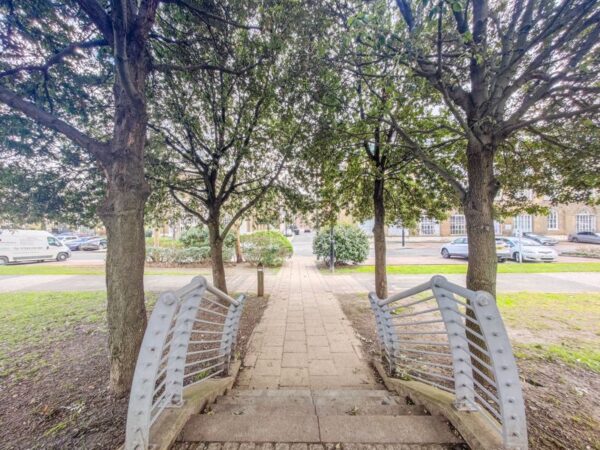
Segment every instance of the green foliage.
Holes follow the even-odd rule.
[[[195,247],[204,246],[208,244],[208,230],[204,227],[195,226],[188,229],[181,235],[180,240],[184,247]]]
[[[293,253],[293,248],[291,242],[283,234],[278,231],[257,231],[257,232],[240,236],[242,248],[245,260],[252,263],[261,263],[266,266],[274,267],[281,266],[286,258],[289,258]]]
[[[173,248],[153,247],[146,248],[146,259],[148,262],[168,264],[186,264],[208,262],[210,259],[210,247],[206,246],[200,247]],[[231,258],[233,252],[226,252],[224,249],[224,257],[227,257]]]
[[[333,230],[334,251],[336,263],[359,263],[364,261],[368,257],[369,243],[367,235],[358,227],[354,225],[336,225]],[[326,261],[329,261],[330,253],[331,236],[329,230],[321,230],[314,239],[313,244],[313,252],[318,258],[322,258]]]
[[[173,238],[163,236],[159,238],[159,247],[172,248],[180,248],[184,246],[184,245],[181,241],[172,239]],[[153,246],[154,242],[154,238],[152,237],[147,237],[146,240],[146,246],[148,247]]]
[[[209,233],[207,227],[196,226],[190,228],[184,232],[180,238],[180,240],[184,247],[210,247],[209,238]],[[234,250],[236,238],[232,233],[228,233],[224,240],[223,248],[229,251]]]

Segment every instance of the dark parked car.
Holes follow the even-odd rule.
[[[83,237],[79,239],[64,243],[69,247],[70,251],[76,251],[80,250],[81,245],[91,240],[100,238],[97,236],[89,236],[87,237]]]
[[[553,238],[533,233],[527,232],[522,234],[524,235],[523,236],[536,242],[543,245],[552,246],[558,244],[558,240]]]
[[[91,251],[105,249],[107,248],[107,239],[105,238],[95,238],[83,243],[79,246],[79,249],[85,251]]]
[[[588,231],[579,232],[574,234],[569,234],[568,239],[571,242],[591,243],[596,244],[600,244],[600,233]]]

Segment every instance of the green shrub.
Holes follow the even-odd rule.
[[[334,237],[334,251],[336,263],[359,263],[365,261],[368,255],[369,245],[368,237],[358,226],[352,225],[338,225],[334,227],[333,239]],[[313,252],[319,258],[323,258],[326,263],[329,263],[330,253],[330,231],[327,229],[319,232],[313,242]]]
[[[209,243],[208,229],[205,227],[194,226],[185,231],[181,236],[180,240],[184,247],[198,247],[207,246]]]
[[[181,249],[175,248],[150,247],[146,249],[146,260],[149,262],[175,264],[186,264],[204,262],[208,261],[210,258],[210,248],[206,246],[202,247],[190,247]]]
[[[169,237],[164,237],[164,236],[159,238],[159,247],[170,248],[181,248],[184,246],[183,245],[179,240],[175,240]],[[146,245],[149,246],[153,246],[154,244],[154,238],[152,237],[148,237],[150,238],[146,238]]]
[[[200,247],[209,246],[209,237],[208,228],[206,227],[195,226],[188,229],[181,235],[180,240],[184,247]],[[235,236],[233,233],[229,233],[225,238],[224,247],[231,248],[235,248]]]
[[[286,258],[289,258],[293,253],[293,247],[289,240],[281,233],[277,231],[258,231],[251,234],[242,235],[240,238],[242,249],[246,261],[253,263],[261,263],[266,266],[281,266]]]

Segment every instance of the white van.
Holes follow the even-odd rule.
[[[0,266],[11,262],[39,261],[50,260],[64,261],[71,256],[71,251],[54,236],[50,233],[46,231],[28,230],[0,230]]]

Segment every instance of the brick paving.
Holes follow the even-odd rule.
[[[341,292],[358,291],[359,283],[337,283],[323,275],[315,268],[314,257],[294,256],[278,273],[274,279],[268,280],[267,291],[270,295],[270,300],[260,324],[256,327],[238,379],[238,387],[242,389],[258,389],[299,388],[322,389],[345,388],[374,389],[379,388],[361,351],[359,341],[333,293],[333,288],[339,288]]]

